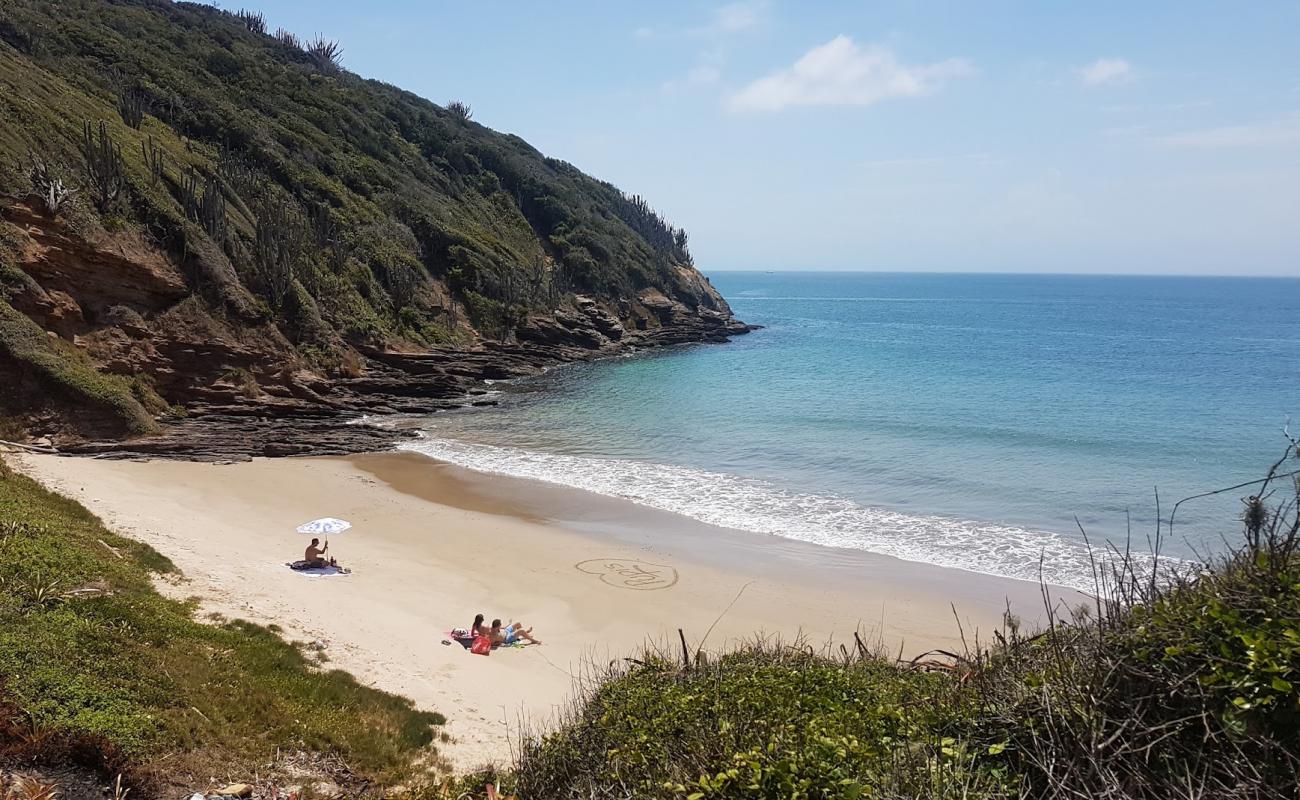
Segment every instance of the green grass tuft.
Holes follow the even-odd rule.
[[[408,700],[362,686],[346,672],[317,670],[302,651],[267,629],[238,620],[213,627],[193,620],[188,605],[162,597],[151,585],[152,573],[175,568],[150,547],[112,534],[81,505],[47,491],[25,476],[7,470],[0,472],[0,678],[5,698],[50,741],[71,739],[99,743],[99,766],[146,776],[194,767],[203,774],[249,774],[283,748],[337,753],[355,768],[378,778],[397,778],[429,752],[442,715],[416,710]],[[89,586],[108,592],[77,597],[70,591]]]

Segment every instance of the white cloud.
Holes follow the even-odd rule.
[[[1118,58],[1103,58],[1077,70],[1080,79],[1083,84],[1090,87],[1121,84],[1131,81],[1133,77],[1131,64],[1127,60]]]
[[[655,36],[655,30],[648,26],[643,26],[633,30],[633,38],[640,40],[644,40],[652,38]]]
[[[742,0],[724,5],[715,10],[711,28],[717,32],[732,33],[746,30],[757,27],[762,21],[767,10],[767,3],[760,0]]]
[[[967,61],[952,59],[925,65],[908,65],[901,63],[890,49],[876,45],[860,47],[851,38],[842,35],[807,52],[791,66],[754,81],[729,98],[729,108],[739,111],[777,111],[800,106],[868,106],[889,98],[922,96],[936,92],[944,80],[969,75],[973,70]]]
[[[1279,120],[1254,124],[1224,126],[1163,136],[1154,138],[1157,143],[1171,146],[1195,148],[1243,148],[1281,146],[1300,144],[1300,112]]]
[[[722,69],[725,59],[723,53],[719,50],[701,52],[695,65],[683,78],[666,81],[661,86],[661,90],[669,94],[712,85],[719,83],[722,77]]]

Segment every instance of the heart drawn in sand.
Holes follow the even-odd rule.
[[[580,562],[573,566],[581,572],[599,576],[603,583],[619,588],[643,591],[647,590],[666,589],[676,584],[678,577],[676,569],[670,566],[629,559],[610,558],[606,559],[592,559]]]

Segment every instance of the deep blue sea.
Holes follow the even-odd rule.
[[[756,548],[773,535],[1012,577],[1050,580],[1087,589],[1092,585],[1081,524],[1093,544],[1132,538],[1142,548],[1154,530],[1156,490],[1165,515],[1178,498],[1256,478],[1285,450],[1282,426],[1300,414],[1300,280],[1270,279],[753,272],[712,276],[741,319],[767,327],[724,346],[695,346],[556,370],[541,378],[502,387],[500,409],[435,415],[419,421],[426,435],[413,449],[463,466],[592,490],[754,534]],[[1218,550],[1238,532],[1241,491],[1183,505],[1165,553],[1183,558]]]

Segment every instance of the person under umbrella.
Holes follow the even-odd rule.
[[[328,543],[321,547],[319,538],[312,538],[310,545],[305,549],[304,559],[310,568],[321,568],[327,566],[336,566],[337,562],[330,557],[327,561]]]
[[[328,555],[329,545],[328,539],[321,545],[319,537],[314,535],[304,553],[304,560],[309,568],[338,567],[337,560]],[[351,524],[344,520],[326,517],[299,525],[296,531],[301,534],[309,534],[338,535],[351,528]]]

